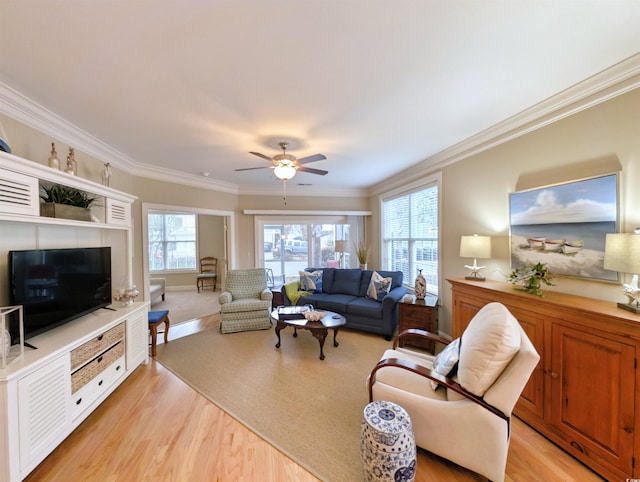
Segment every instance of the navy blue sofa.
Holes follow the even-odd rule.
[[[373,270],[324,268],[305,268],[309,272],[322,270],[322,290],[299,298],[297,305],[312,304],[315,309],[332,311],[343,315],[346,319],[346,327],[384,335],[386,339],[390,340],[397,326],[398,320],[398,304],[408,290],[403,285],[403,274],[399,271],[388,271],[376,270],[382,277],[392,277],[392,283],[389,292],[379,301],[366,297]],[[283,296],[285,305],[291,305],[290,300],[283,289]]]

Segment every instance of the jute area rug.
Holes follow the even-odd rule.
[[[280,349],[275,349],[276,337],[274,329],[227,334],[222,334],[215,328],[159,345],[156,359],[192,387],[232,416],[322,480],[331,481],[363,481],[363,474],[359,451],[360,427],[363,409],[369,403],[365,380],[385,349],[391,346],[383,337],[344,329],[338,333],[339,346],[334,348],[331,330],[324,347],[325,360],[319,360],[319,343],[307,330],[299,330],[296,339],[290,326],[281,331],[282,342]]]

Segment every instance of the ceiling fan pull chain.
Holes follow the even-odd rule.
[[[285,207],[287,205],[286,198],[286,189],[287,181],[288,180],[284,179],[283,184],[283,198]]]

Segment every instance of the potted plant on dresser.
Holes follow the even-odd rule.
[[[40,192],[40,198],[44,201],[40,206],[40,212],[42,216],[68,219],[84,221],[91,221],[91,206],[95,203],[96,198],[90,196],[85,192],[75,188],[56,184],[49,186],[41,185]]]

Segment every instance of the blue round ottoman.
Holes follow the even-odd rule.
[[[397,404],[386,401],[374,401],[365,406],[361,428],[360,451],[366,480],[370,482],[375,481],[383,481],[396,482],[405,481],[410,482],[414,481],[416,466],[416,448],[413,430],[410,418],[407,412]]]

